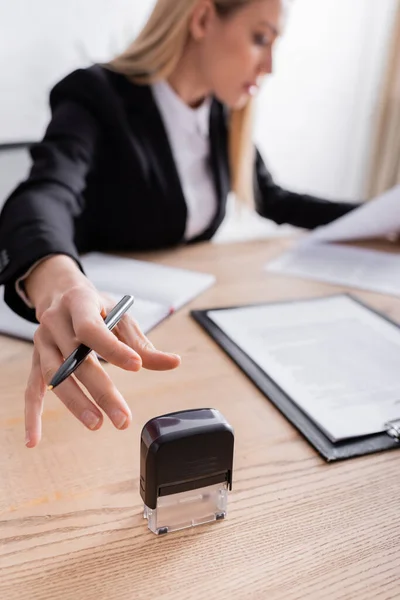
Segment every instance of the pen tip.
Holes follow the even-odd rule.
[[[55,388],[54,387],[53,385],[49,385],[48,387],[47,385],[47,390],[50,391],[51,391]]]

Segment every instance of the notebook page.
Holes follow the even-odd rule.
[[[120,295],[129,294],[142,299],[162,304],[170,310],[176,310],[210,287],[216,281],[213,275],[165,266],[145,261],[141,261],[98,253],[92,253],[85,256],[82,261],[83,266],[87,275],[99,289]]]
[[[1,293],[0,295],[0,334],[7,335],[28,341],[32,341],[35,332],[38,326],[37,325],[26,320],[14,313],[6,304]]]
[[[0,299],[0,334],[11,336],[26,340],[31,341],[38,325],[30,322],[17,315],[9,308],[2,297]],[[135,318],[144,333],[148,333],[157,325],[171,313],[164,305],[136,298],[134,304],[129,311],[130,315]],[[115,304],[121,299],[121,295],[109,295],[115,298]]]
[[[278,384],[283,390],[326,434],[333,441],[385,431],[385,422],[400,417],[400,380],[399,375],[400,329],[346,296],[337,296],[327,298],[208,312],[208,316]]]
[[[354,288],[376,291],[385,294],[400,295],[400,255],[376,251],[330,244],[319,244],[307,246],[298,247],[285,253],[266,265],[266,270],[270,272],[286,274],[348,286]]]

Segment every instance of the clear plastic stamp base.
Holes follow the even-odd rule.
[[[144,505],[144,516],[147,520],[149,529],[155,534],[159,535],[225,519],[227,511],[228,485],[225,483],[215,485],[172,495],[159,497],[157,503],[157,508],[154,510]]]

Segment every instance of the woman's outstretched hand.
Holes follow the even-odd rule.
[[[54,392],[70,411],[89,429],[96,430],[103,424],[103,411],[118,429],[127,429],[132,418],[128,405],[98,360],[96,353],[110,363],[129,371],[138,371],[142,367],[154,370],[171,370],[180,365],[180,356],[156,350],[131,316],[125,315],[111,333],[102,319],[115,303],[101,294],[81,272],[73,260],[65,255],[57,255],[49,258],[37,266],[25,281],[25,289],[36,310],[37,317],[40,324],[34,336],[34,348],[31,372],[28,381],[25,396],[25,417],[26,445],[30,448],[36,447],[41,438],[41,419],[46,389],[53,376],[67,356],[82,343],[94,350],[71,377],[55,388]],[[90,397],[82,389],[78,381],[85,387]]]

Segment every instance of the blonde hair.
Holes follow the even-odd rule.
[[[183,53],[188,39],[190,18],[198,0],[158,0],[145,26],[130,46],[119,56],[106,65],[111,69],[124,75],[136,83],[147,85],[161,79],[167,79],[175,69]],[[231,187],[237,198],[246,203],[253,203],[253,169],[254,151],[252,139],[252,124],[253,102],[251,99],[244,108],[230,111],[229,124],[229,155],[231,175]],[[229,16],[232,12],[256,0],[214,0],[216,11],[222,16]]]

